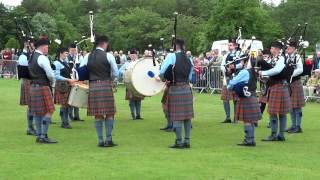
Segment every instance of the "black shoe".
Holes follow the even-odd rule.
[[[48,138],[42,138],[42,143],[45,144],[53,144],[58,143],[58,142],[52,139]]]
[[[254,123],[254,126],[257,127],[258,127],[258,123]]]
[[[63,124],[62,123],[61,128],[68,129],[72,129],[71,125],[69,124]]]
[[[85,121],[79,118],[74,118],[71,120],[76,121],[80,121],[82,122]]]
[[[170,127],[164,131],[168,132],[174,132],[174,129],[171,127]]]
[[[114,141],[107,141],[104,145],[104,147],[114,147],[119,145],[116,144],[112,142]]]
[[[231,119],[227,119],[224,121],[220,123],[232,123]]]
[[[97,146],[100,147],[105,147],[105,143],[103,142],[99,142]]]
[[[183,149],[184,147],[185,149],[184,144],[178,144],[176,143],[168,147],[170,148],[179,149]]]
[[[291,133],[297,128],[290,127],[290,128],[286,130],[286,132]]]
[[[295,131],[293,132],[296,133],[302,133],[303,132],[301,127],[297,127]]]
[[[170,128],[171,127],[167,126],[163,128],[161,128],[159,129],[164,131]]]
[[[265,139],[263,139],[261,140],[267,142],[274,141],[278,141],[278,137],[274,136],[270,136]]]
[[[277,141],[285,141],[285,137],[278,136],[277,139]]]
[[[249,143],[245,141],[244,141],[241,143],[236,145],[240,146],[251,147],[255,147],[256,145],[256,143],[255,142]]]
[[[34,136],[38,135],[37,134],[35,130],[33,129],[29,129],[31,130],[27,130],[27,135]]]
[[[143,120],[143,118],[139,115],[135,117],[137,118],[135,119],[139,120]]]
[[[191,148],[191,147],[190,143],[183,143],[184,148],[189,148],[187,149]]]

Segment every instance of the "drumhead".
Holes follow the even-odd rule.
[[[133,86],[137,92],[144,96],[153,96],[161,92],[165,87],[165,83],[163,82],[159,82],[154,78],[160,75],[160,66],[158,62],[156,62],[156,66],[153,65],[153,61],[152,58],[146,58],[144,59],[140,59],[132,64],[134,67],[132,68],[131,81],[133,82],[131,82]]]

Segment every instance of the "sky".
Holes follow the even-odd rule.
[[[6,5],[15,6],[20,5],[22,0],[0,0],[0,2],[1,2]],[[276,4],[278,4],[282,1],[280,0],[263,0],[266,2],[272,2]]]

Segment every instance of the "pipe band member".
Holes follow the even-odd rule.
[[[192,90],[189,83],[192,77],[192,73],[193,67],[192,61],[187,57],[184,51],[184,41],[180,39],[176,39],[176,52],[168,54],[161,67],[160,72],[160,77],[157,78],[159,81],[161,76],[162,80],[170,81],[170,85],[168,87],[166,101],[167,111],[167,115],[169,119],[173,121],[173,127],[176,135],[176,139],[175,143],[169,148],[176,148],[180,149],[185,148],[190,148],[190,141],[191,125],[191,120],[194,116],[193,105],[193,97]],[[184,125],[185,135],[184,141],[182,141],[182,127]]]
[[[272,57],[271,63],[272,67],[271,69],[263,71],[259,71],[259,75],[263,77],[264,76],[269,76],[268,85],[268,112],[270,117],[271,127],[271,135],[262,141],[285,141],[284,133],[286,129],[286,123],[287,119],[286,114],[291,111],[291,103],[289,91],[286,74],[288,73],[284,73],[287,67],[286,66],[286,62],[284,57],[280,53],[284,45],[280,42],[276,41],[272,43],[270,51],[271,51]]]
[[[74,72],[74,69],[78,68],[80,64],[78,60],[78,52],[76,44],[73,43],[69,45],[69,53],[67,57],[70,69],[71,68]],[[80,118],[80,109],[78,107],[70,106],[69,107],[68,111],[69,115],[69,118],[73,121],[85,121]]]
[[[28,62],[32,53],[34,50],[34,40],[30,38],[28,46],[25,42],[24,47],[22,54],[19,56],[18,63],[18,71],[19,79],[21,79],[20,99],[20,105],[23,106],[27,106],[27,135],[36,135],[36,131],[34,127],[33,116],[31,112],[30,111],[29,105],[30,95],[30,74],[28,68]]]
[[[89,90],[88,101],[87,116],[95,116],[95,125],[98,137],[98,147],[112,147],[118,145],[113,142],[112,137],[112,133],[114,122],[114,116],[116,112],[116,109],[113,91],[112,88],[112,80],[118,77],[119,72],[117,66],[114,56],[111,54],[106,52],[109,44],[109,38],[106,36],[101,36],[96,38],[95,44],[93,50],[88,57],[87,66],[88,71],[89,75]],[[103,136],[103,123],[105,124],[106,134],[106,140],[104,143]]]
[[[36,49],[31,58],[29,62],[29,71],[31,79],[30,96],[30,110],[34,117],[35,123],[36,124],[37,138],[36,142],[40,143],[49,144],[56,143],[58,142],[48,137],[48,131],[51,120],[52,115],[55,109],[52,94],[51,85],[54,84],[55,79],[53,70],[52,70],[49,59],[46,55],[48,54],[49,40],[45,38],[41,38],[35,43]]]
[[[254,69],[247,69],[245,68],[248,62],[248,59],[243,59],[240,63],[240,71],[233,79],[229,81],[227,88],[230,90],[234,90],[237,94],[239,98],[239,100],[237,104],[237,108],[236,119],[240,121],[243,121],[244,125],[245,138],[242,143],[238,144],[240,146],[244,146],[251,147],[256,146],[255,137],[255,125],[262,117],[257,96],[256,97],[257,80],[256,73]],[[235,64],[231,64],[228,68],[228,72],[235,68]]]
[[[235,39],[229,39],[228,48],[229,52],[223,57],[223,60],[220,67],[222,72],[225,74],[225,80],[224,84],[222,88],[221,97],[221,99],[223,102],[224,109],[226,116],[225,120],[221,123],[231,123],[230,102],[228,101],[233,100],[234,108],[234,118],[236,115],[236,103],[238,99],[238,98],[234,92],[227,89],[227,85],[229,80],[233,78],[232,77],[235,72],[226,72],[226,67],[224,66],[228,63],[241,56],[241,53],[237,47],[237,43]],[[234,123],[236,121],[235,117],[234,119]]]
[[[69,122],[68,111],[69,110],[68,99],[71,90],[71,86],[75,81],[76,80],[72,80],[71,77],[72,70],[68,63],[67,59],[68,53],[68,49],[66,48],[59,48],[57,52],[57,57],[55,62],[54,60],[55,70],[55,77],[57,81],[56,82],[54,94],[54,100],[55,104],[57,104],[61,105],[60,109],[61,123],[61,127],[66,129],[70,129],[72,128]]]
[[[287,55],[289,63],[291,63],[294,67],[294,72],[293,72],[290,84],[291,96],[292,111],[291,112],[291,123],[292,121],[291,127],[286,131],[289,133],[302,133],[301,123],[302,119],[302,109],[305,105],[303,86],[301,82],[301,77],[303,74],[303,65],[301,56],[297,53],[297,43],[293,41],[288,44],[289,45],[287,49]]]
[[[133,120],[140,120],[144,119],[141,117],[141,101],[145,98],[142,96],[134,95],[134,94],[130,89],[126,88],[126,90],[125,99],[129,101],[129,105],[131,113],[132,119]],[[130,64],[138,60],[138,58],[137,51],[134,49],[133,48],[130,52],[128,60],[119,70],[119,76],[122,77]]]

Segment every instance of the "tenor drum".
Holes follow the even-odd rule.
[[[154,66],[152,58],[143,58],[130,63],[127,69],[124,74],[124,82],[127,88],[132,92],[134,96],[153,96],[161,92],[165,88],[165,84],[164,82],[160,82],[155,79],[155,77],[159,76],[160,72],[160,66],[158,62],[156,62],[155,66]]]
[[[89,87],[87,85],[81,84],[76,84],[76,85],[72,87],[69,97],[68,102],[69,105],[80,108],[86,108],[88,104],[88,99]]]

